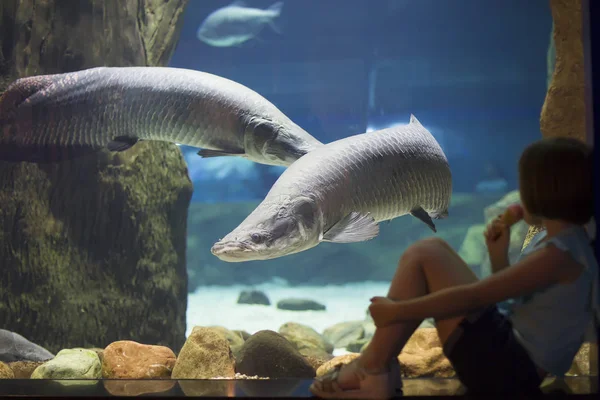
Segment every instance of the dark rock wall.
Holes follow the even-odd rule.
[[[103,347],[116,340],[129,339],[145,343],[166,345],[178,352],[185,339],[187,294],[186,252],[187,211],[192,191],[185,162],[178,147],[170,143],[144,142],[118,155],[103,151],[93,156],[57,164],[0,163],[0,327],[17,332],[54,352],[67,347]],[[97,66],[167,65],[177,43],[182,15],[188,0],[134,0],[122,1],[68,0],[32,1],[3,0],[0,5],[0,91],[17,77],[71,71]]]

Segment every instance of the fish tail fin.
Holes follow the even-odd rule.
[[[267,10],[272,12],[273,16],[268,19],[268,23],[272,30],[278,34],[283,34],[283,29],[281,25],[281,21],[275,23],[275,21],[281,14],[283,6],[283,2],[279,1],[271,5]]]
[[[267,8],[267,9],[275,14],[274,17],[279,17],[282,11],[284,3],[283,1],[278,1],[276,2]]]
[[[31,76],[29,77],[20,78],[9,84],[5,91],[1,93],[0,100],[0,116],[4,117],[6,113],[14,112],[15,109],[33,95],[44,89],[45,89],[53,83],[52,79],[48,76]]]

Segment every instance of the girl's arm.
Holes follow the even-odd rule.
[[[498,256],[495,257],[490,254],[490,258],[491,270],[492,274],[496,274],[496,273],[501,271],[510,266],[508,255]]]
[[[451,287],[420,297],[409,300],[390,303],[386,298],[374,298],[370,307],[370,311],[378,327],[392,323],[416,320],[432,317],[438,319],[445,319],[465,315],[507,299],[522,296],[558,283],[568,275],[572,274],[573,268],[582,267],[572,259],[569,255],[553,246],[549,246],[533,253],[523,260],[476,283]],[[377,321],[379,315],[381,324]]]

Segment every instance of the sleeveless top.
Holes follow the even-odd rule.
[[[517,299],[509,315],[516,339],[528,353],[534,363],[548,372],[557,376],[562,376],[570,369],[573,359],[583,342],[586,331],[593,327],[594,315],[600,316],[600,300],[598,285],[599,267],[588,235],[583,227],[574,226],[549,239],[542,241],[546,236],[545,231],[539,233],[522,253],[520,258],[524,258],[536,251],[549,245],[553,245],[560,250],[568,253],[573,259],[584,267],[580,275],[575,281],[564,284],[555,284],[527,296]]]

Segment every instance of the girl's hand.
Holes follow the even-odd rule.
[[[397,303],[390,299],[386,297],[381,297],[377,296],[370,299],[371,303],[369,307],[369,311],[377,328],[391,325],[398,322],[399,319],[396,313],[397,309]]]
[[[506,224],[502,220],[502,216],[498,216],[488,225],[484,233],[485,241],[490,257],[491,261],[498,260],[503,260],[507,259],[510,242],[510,231]]]

